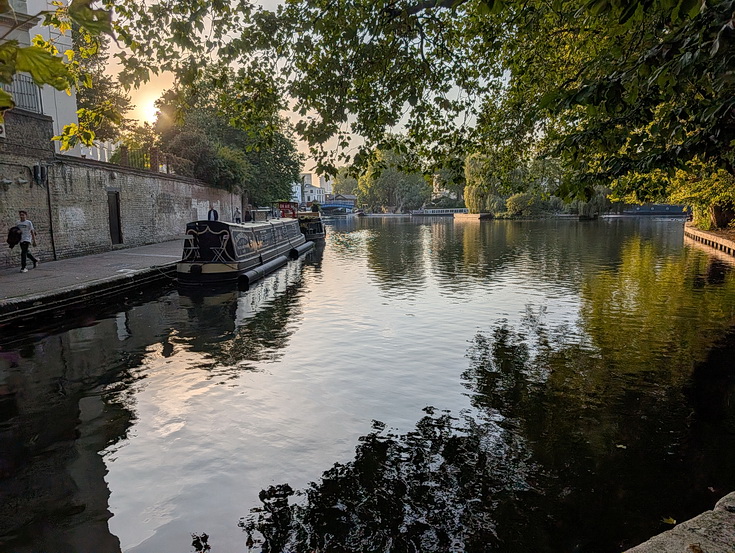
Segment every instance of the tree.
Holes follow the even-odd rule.
[[[335,161],[352,161],[345,151],[353,134],[365,138],[353,161],[365,169],[374,151],[391,149],[390,133],[403,126],[410,144],[424,155],[445,156],[492,150],[498,164],[522,159],[525,167],[540,154],[559,158],[565,170],[560,189],[567,196],[590,197],[596,184],[606,184],[633,171],[644,174],[656,169],[673,170],[696,158],[733,174],[733,143],[735,139],[735,81],[731,80],[734,0],[714,0],[703,9],[699,0],[590,0],[582,6],[574,0],[354,0],[347,2],[292,0],[271,14],[246,0],[221,2],[162,0],[153,3],[105,0],[103,9],[91,9],[91,0],[73,0],[67,11],[46,21],[61,28],[75,18],[92,33],[111,32],[126,49],[118,55],[123,83],[136,86],[154,72],[171,71],[182,91],[209,74],[210,94],[226,98],[232,89],[242,94],[227,106],[233,124],[265,137],[278,128],[273,112],[287,94],[295,99],[294,108],[302,118],[295,127],[316,155],[319,173],[332,172]],[[30,70],[36,79],[64,88],[74,82],[73,65],[63,63],[41,47],[31,51],[3,44],[0,73],[4,82],[17,70]],[[240,66],[236,79],[221,79],[204,68]],[[79,128],[62,138],[70,145],[77,136],[86,141],[92,135]],[[325,145],[334,137],[340,149],[336,155]],[[187,96],[178,96],[185,109]]]
[[[406,156],[393,151],[380,151],[375,152],[375,161],[371,162],[365,174],[361,175],[358,181],[358,201],[362,204],[368,204],[374,210],[389,206],[397,212],[401,212],[407,209],[418,209],[430,198],[431,188],[422,174],[416,171],[410,172],[403,169]]]
[[[79,70],[85,77],[76,91],[78,110],[81,125],[93,131],[95,140],[106,141],[113,141],[119,138],[124,127],[126,114],[132,109],[130,97],[126,94],[119,82],[107,72],[109,60],[109,38],[103,35],[93,37],[87,33],[73,32],[75,51],[86,53],[79,57]]]
[[[227,67],[230,62],[240,62],[237,83],[225,79],[214,80],[213,92],[228,91],[228,87],[250,92],[246,102],[241,95],[234,99],[233,122],[243,126],[251,123],[249,131],[266,135],[279,127],[272,115],[283,105],[280,73],[276,68],[277,58],[255,54],[243,59],[243,54],[257,49],[262,41],[255,40],[254,23],[266,25],[262,9],[249,0],[237,0],[233,2],[209,2],[204,0],[182,3],[176,0],[163,0],[156,2],[139,2],[135,0],[103,0],[92,8],[93,0],[70,0],[68,5],[58,1],[52,10],[17,18],[8,0],[0,0],[0,15],[9,15],[17,21],[0,39],[0,83],[10,83],[17,72],[28,72],[38,85],[48,84],[62,91],[89,85],[92,77],[80,61],[95,53],[89,46],[102,34],[110,35],[122,49],[114,56],[121,68],[120,81],[125,87],[136,87],[148,80],[152,74],[171,71],[178,88],[188,88],[200,79],[207,67]],[[68,34],[73,27],[83,38],[77,42],[77,48],[60,57],[53,43],[37,38],[31,47],[22,47],[16,40],[5,40],[10,33],[38,15],[43,18],[43,24],[54,29],[51,34]],[[106,105],[80,113],[80,123],[67,126],[59,138],[63,150],[80,143],[91,145],[95,137],[94,129],[104,127],[104,118],[120,119],[121,115]],[[0,120],[4,111],[13,107],[14,103],[10,94],[0,89]],[[187,107],[183,103],[176,108]]]
[[[291,197],[293,183],[299,182],[299,175],[303,161],[288,131],[284,130],[273,135],[270,147],[252,151],[248,153],[247,157],[253,168],[250,178],[245,182],[245,187],[253,203],[257,205],[264,205],[274,201],[287,199]]]
[[[292,183],[298,182],[302,159],[296,148],[289,124],[278,113],[284,106],[277,90],[272,90],[265,105],[254,100],[261,86],[268,78],[265,74],[235,70],[223,65],[213,64],[187,86],[178,85],[166,92],[158,102],[159,116],[156,125],[166,150],[191,161],[200,171],[199,178],[213,185],[246,193],[252,203],[261,205],[291,197]],[[184,152],[174,151],[179,136],[192,133],[201,137],[201,153],[194,149]]]
[[[456,150],[469,144],[481,153],[488,144],[494,151],[526,157],[551,152],[566,168],[561,190],[569,196],[591,197],[595,186],[635,170],[647,172],[654,168],[672,169],[697,156],[731,171],[735,96],[728,70],[732,65],[733,1],[717,0],[700,13],[701,3],[693,0],[665,1],[599,0],[580,6],[578,2],[462,0],[433,2],[360,0],[337,4],[307,0],[290,2],[278,13],[291,31],[281,35],[293,61],[289,67],[297,75],[288,90],[298,98],[298,108],[310,118],[299,128],[316,150],[326,137],[355,133],[367,138],[360,160],[399,122],[405,123],[410,139],[441,152],[447,144]]]
[[[346,167],[342,167],[338,169],[333,182],[333,190],[335,194],[345,194],[356,195],[358,191],[358,182],[357,178],[350,174],[350,169]]]

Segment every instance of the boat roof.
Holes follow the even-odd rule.
[[[187,227],[193,224],[197,226],[206,225],[216,229],[217,228],[230,227],[250,229],[255,229],[273,226],[278,226],[289,223],[289,221],[296,221],[292,218],[273,218],[273,219],[253,221],[238,223],[223,221],[199,220],[188,223]]]

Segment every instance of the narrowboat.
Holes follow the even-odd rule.
[[[295,202],[278,202],[276,206],[282,218],[294,218],[298,219],[300,229],[307,241],[311,241],[324,240],[326,236],[326,229],[319,211],[298,211],[299,204]]]
[[[282,266],[290,259],[294,259],[313,248],[314,243],[306,240],[296,219],[276,218],[271,220],[247,222],[239,224],[230,222],[199,220],[187,224],[182,260],[177,263],[177,278],[180,285],[216,284],[234,282],[246,286]]]

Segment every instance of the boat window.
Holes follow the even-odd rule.
[[[236,256],[240,257],[248,255],[254,251],[257,247],[254,237],[251,232],[234,229],[232,231],[232,239],[234,244]]]
[[[257,232],[257,237],[258,235],[258,240],[261,246],[269,246],[273,244],[273,236],[269,229],[263,229]]]

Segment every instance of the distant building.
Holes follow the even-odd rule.
[[[319,186],[326,192],[324,193],[328,195],[333,193],[333,182],[331,178],[327,176],[319,176]]]
[[[304,202],[308,204],[315,202],[322,204],[325,202],[325,197],[326,197],[324,189],[318,186],[308,185],[304,185],[303,192]]]
[[[302,186],[310,186],[314,183],[312,182],[313,174],[311,173],[300,173],[299,177],[301,182]]]
[[[303,197],[302,186],[301,182],[293,182],[291,189],[291,201],[300,203],[303,202]]]

